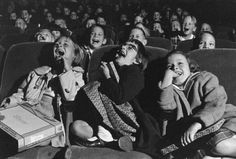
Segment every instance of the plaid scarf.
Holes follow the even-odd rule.
[[[104,94],[100,93],[98,89],[100,85],[100,83],[96,81],[97,82],[92,82],[87,84],[84,88],[85,92],[93,104],[103,118],[103,120],[104,124],[117,131],[124,135],[131,135],[136,132],[139,126],[139,124],[137,123],[135,114],[134,114],[132,106],[128,102],[118,105],[116,104]]]

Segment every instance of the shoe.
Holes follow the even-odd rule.
[[[133,150],[133,143],[130,137],[128,136],[123,136],[119,138],[118,141],[119,148],[124,151],[129,152]]]
[[[104,147],[105,145],[105,144],[102,140],[98,139],[94,140],[96,141],[82,140],[78,138],[77,137],[74,141],[75,144],[79,146],[90,147]]]
[[[124,136],[120,137],[117,141],[108,142],[105,142],[105,147],[112,148],[112,149],[121,150],[127,152],[129,152],[133,150],[133,144],[131,138],[128,136]]]

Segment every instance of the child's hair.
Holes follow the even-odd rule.
[[[198,36],[193,40],[193,49],[198,49],[199,48],[199,44],[203,35],[205,34],[209,34],[213,36],[214,38],[215,39],[216,39],[214,33],[213,33],[209,31],[202,31],[204,32],[200,32]]]
[[[192,15],[189,15],[184,18],[189,17],[190,17],[195,26],[197,27],[197,21],[196,17]]]
[[[187,60],[188,64],[189,64],[190,72],[194,73],[200,71],[200,67],[195,60],[191,59],[189,56],[189,54],[187,54],[181,51],[177,50],[174,50],[170,52],[166,55],[165,60],[165,66],[167,66],[167,61],[170,56],[177,54],[183,55]]]
[[[89,40],[90,42],[90,36],[92,32],[95,27],[99,27],[103,30],[104,34],[104,39],[107,39],[107,32],[104,26],[97,24],[94,25],[87,30],[86,29],[85,40],[86,44],[85,42],[86,45],[90,45],[89,42],[90,44]]]
[[[137,26],[133,27],[130,31],[130,34],[132,30],[136,29],[140,30],[143,34],[146,39],[146,34],[143,28]],[[137,24],[138,24],[138,23],[137,22]]]
[[[148,61],[148,57],[149,57],[147,53],[143,44],[139,40],[135,39],[131,39],[126,42],[131,42],[137,44],[138,47],[136,59],[139,63],[140,68],[143,70],[145,70],[147,67]]]
[[[105,40],[107,38],[107,34],[106,30],[104,26],[99,24],[97,24],[93,25],[89,30],[89,34],[90,32],[89,36],[95,27],[99,27],[103,30],[104,34],[104,36]]]

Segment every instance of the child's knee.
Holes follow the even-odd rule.
[[[232,156],[230,155],[235,153],[236,145],[236,138],[234,137],[230,137],[232,138],[229,138],[218,143],[215,148],[212,149],[212,152],[220,155],[227,155]]]
[[[82,139],[87,139],[92,137],[93,135],[93,130],[91,126],[86,122],[81,120],[77,120],[75,121],[71,124],[70,129],[71,133],[76,136],[81,138]]]

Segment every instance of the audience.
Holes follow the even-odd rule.
[[[28,0],[18,1],[10,0],[6,7],[6,12],[2,15],[7,27],[19,28],[21,35],[31,34],[36,42],[54,42],[54,54],[55,66],[46,66],[34,69],[19,88],[17,92],[2,101],[2,106],[7,107],[14,106],[16,101],[36,104],[38,109],[51,118],[56,118],[52,101],[56,99],[56,95],[60,95],[62,104],[67,104],[75,106],[80,102],[79,96],[83,88],[90,86],[88,72],[93,52],[107,45],[121,45],[113,60],[121,81],[116,81],[111,78],[111,73],[108,68],[109,63],[102,60],[100,70],[104,76],[99,86],[95,88],[103,105],[99,105],[106,111],[95,113],[95,116],[88,116],[84,119],[80,118],[74,121],[70,128],[73,138],[73,143],[91,147],[110,147],[121,140],[128,144],[128,150],[120,145],[119,149],[127,151],[134,149],[146,153],[142,144],[137,146],[135,142],[139,142],[139,137],[146,134],[138,134],[144,124],[140,120],[140,115],[136,114],[136,105],[132,102],[144,86],[144,76],[146,65],[146,55],[143,49],[147,44],[147,37],[160,37],[168,39],[173,47],[173,52],[166,57],[167,68],[164,72],[164,76],[159,85],[158,106],[168,119],[168,125],[162,125],[164,135],[174,132],[171,127],[175,128],[180,118],[192,119],[192,124],[177,129],[182,131],[179,136],[183,147],[193,142],[195,133],[225,116],[229,108],[226,102],[226,94],[221,86],[217,83],[217,79],[213,74],[192,69],[192,62],[183,54],[175,50],[181,41],[193,41],[193,49],[214,49],[216,44],[215,27],[211,21],[203,21],[204,17],[196,17],[191,11],[176,5],[163,4],[157,5],[130,2],[118,3],[108,5],[87,3],[89,1],[59,2],[51,3],[47,0],[38,3],[33,6],[29,5]],[[205,159],[223,156],[236,157],[234,150],[236,145],[235,138],[235,130],[226,124],[226,128],[222,128],[213,135],[211,144],[207,145]],[[185,96],[184,92],[189,81],[193,79],[194,91],[199,90],[203,92],[201,95],[190,92],[191,97],[187,96],[183,99],[188,103],[175,101]],[[86,117],[88,112],[92,114],[97,107],[91,106],[82,111]],[[158,126],[152,130],[159,132],[159,124],[163,124],[158,120],[149,122]],[[209,77],[214,83],[205,83],[204,88],[196,83],[202,83]],[[209,114],[219,115],[210,121],[210,115],[203,111],[213,110]],[[231,32],[231,41],[235,41],[235,27]],[[219,134],[229,134],[222,140],[218,138]],[[79,113],[79,106],[87,107],[87,105],[79,104],[74,113]],[[35,81],[42,83],[47,82],[44,89]],[[159,153],[159,142],[155,148],[155,153]],[[197,29],[197,21],[204,22]],[[30,88],[36,85],[39,92]],[[187,154],[183,153],[181,157],[186,158]],[[41,76],[48,77],[46,82]],[[4,35],[12,34],[2,31]],[[219,110],[213,109],[214,104]],[[215,87],[209,90],[205,87]],[[30,78],[37,78],[30,82]],[[152,142],[148,143],[147,150],[149,147]],[[167,91],[172,92],[165,96]],[[158,133],[156,141],[160,138]],[[117,113],[115,109],[122,111]],[[170,109],[168,103],[172,104]],[[196,106],[195,101],[200,105]],[[222,108],[216,105],[221,104]],[[144,112],[139,112],[144,116]]]

